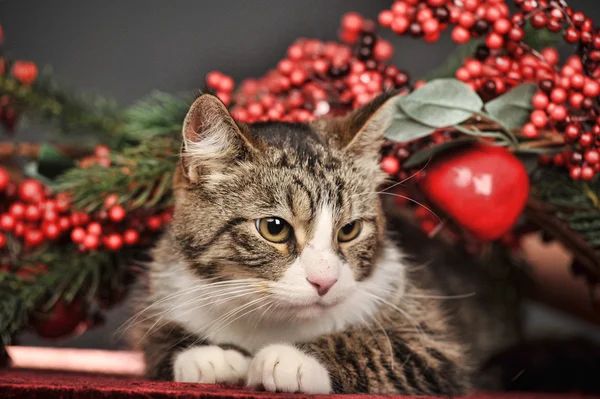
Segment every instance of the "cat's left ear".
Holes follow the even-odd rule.
[[[373,156],[377,157],[385,140],[384,133],[391,123],[394,113],[396,96],[390,93],[382,95],[362,107],[355,110],[345,117],[346,119],[345,134],[349,136],[347,143],[344,148],[349,155],[360,156]]]
[[[241,131],[241,127],[234,120],[226,107],[217,97],[210,94],[203,94],[194,101],[183,123],[183,146],[181,156],[181,166],[184,177],[188,180],[194,182],[207,175],[219,173],[241,161],[248,159],[253,151],[253,147]]]

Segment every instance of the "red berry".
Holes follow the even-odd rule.
[[[95,147],[94,153],[96,157],[101,158],[108,158],[110,155],[110,150],[107,146],[103,145],[99,145]]]
[[[596,150],[587,150],[584,157],[586,162],[593,165],[599,162],[600,160],[600,153]]]
[[[5,235],[1,233],[0,234],[0,249],[5,247],[6,245],[7,240]]]
[[[583,94],[587,97],[595,97],[599,95],[600,95],[600,83],[594,80],[588,80],[584,85],[583,90]]]
[[[307,74],[305,70],[298,68],[296,68],[291,72],[290,77],[290,81],[293,85],[298,86],[302,84],[306,81],[307,77]]]
[[[577,166],[575,166],[570,168],[570,177],[574,180],[579,180],[581,177],[581,171],[582,173],[581,167]]]
[[[25,243],[31,246],[36,246],[42,243],[44,238],[44,236],[41,231],[34,229],[30,229],[25,231]]]
[[[59,218],[57,223],[58,227],[62,230],[67,230],[70,228],[71,224],[69,218],[65,216]]]
[[[439,22],[436,18],[432,18],[425,20],[422,24],[422,29],[425,35],[429,35],[434,34],[439,32],[440,27]]]
[[[465,64],[465,67],[469,73],[471,77],[480,77],[483,71],[483,64],[479,61],[473,59],[469,59]]]
[[[453,41],[459,44],[464,44],[468,42],[470,40],[471,36],[469,31],[463,27],[459,26],[457,26],[453,29],[452,33],[452,37]]]
[[[106,247],[110,250],[115,251],[119,250],[123,244],[123,239],[119,234],[115,233],[109,235],[109,236],[104,238],[103,242]]]
[[[391,27],[392,31],[400,35],[405,33],[408,29],[410,25],[410,21],[407,17],[396,16],[392,22]]]
[[[354,12],[346,13],[342,18],[341,25],[343,29],[353,32],[360,32],[364,25],[364,21],[363,17],[359,14]]]
[[[394,50],[393,46],[386,40],[380,39],[375,45],[373,50],[373,54],[376,59],[384,61],[392,57]]]
[[[20,219],[24,217],[26,208],[24,204],[20,203],[15,203],[11,205],[9,209],[9,213],[16,219]]]
[[[16,224],[15,218],[10,214],[3,214],[0,218],[0,227],[1,229],[7,231],[11,231],[15,226],[15,222]]]
[[[32,179],[26,179],[20,184],[19,189],[19,194],[20,198],[24,201],[31,202],[41,202],[44,196],[44,190],[42,185],[39,181]]]
[[[526,138],[534,138],[538,136],[538,130],[534,124],[532,123],[528,123],[522,128],[523,133]]]
[[[97,222],[91,222],[87,227],[87,231],[88,235],[94,235],[98,236],[102,234],[102,226]]]
[[[390,27],[394,18],[394,16],[391,10],[385,10],[381,12],[380,12],[378,16],[378,21],[382,27]]]
[[[545,94],[541,92],[538,92],[533,96],[532,101],[533,106],[537,109],[544,109],[548,106],[549,102],[548,98]]]
[[[530,118],[532,124],[537,128],[542,128],[546,126],[548,121],[548,118],[546,112],[542,110],[536,110],[531,113]]]
[[[523,40],[523,39],[525,35],[523,29],[519,27],[514,27],[510,30],[509,34],[509,38],[514,41],[517,42]]]
[[[561,105],[557,105],[550,113],[550,115],[554,120],[559,121],[563,121],[567,116],[567,111],[565,107]]]
[[[60,230],[58,226],[56,224],[52,223],[48,223],[43,226],[43,232],[46,238],[50,239],[54,239],[58,237],[60,234]]]
[[[1,168],[0,169],[0,191],[3,191],[7,186],[9,182],[10,181],[9,176],[5,169]]]
[[[542,55],[545,60],[551,65],[555,65],[558,63],[559,57],[558,51],[554,48],[549,48],[542,49]]]
[[[394,175],[399,172],[400,166],[399,161],[395,157],[389,156],[385,156],[381,161],[381,167],[384,172],[390,175]]]
[[[84,237],[84,238],[82,242],[83,246],[87,249],[92,250],[96,249],[99,246],[100,242],[99,238],[97,235],[89,234]]]
[[[460,67],[456,72],[456,78],[461,81],[465,82],[469,81],[471,77],[467,69],[463,67]]]
[[[25,213],[24,215],[25,219],[29,220],[30,221],[34,221],[39,220],[41,216],[41,212],[39,208],[35,205],[28,205],[25,209]]]
[[[551,93],[550,97],[553,103],[560,104],[566,101],[567,97],[567,91],[562,88],[554,88]]]
[[[220,72],[216,71],[211,71],[213,72],[209,72],[206,76],[206,82],[209,86],[213,88],[217,88],[219,86],[221,79],[223,76]]]
[[[565,130],[565,134],[567,138],[569,141],[573,141],[578,139],[580,134],[580,130],[578,126],[574,124],[571,124],[567,126]]]
[[[22,222],[19,221],[15,223],[14,234],[18,237],[20,237],[24,235],[25,231],[25,226],[23,222]]]
[[[120,205],[114,205],[109,211],[109,216],[112,221],[116,222],[120,222],[125,219],[126,215],[126,212],[124,208]]]
[[[588,147],[592,144],[593,140],[593,136],[591,132],[585,132],[583,133],[582,133],[579,139],[579,143],[582,147],[586,148]]]
[[[494,31],[499,34],[503,35],[507,33],[511,30],[512,26],[511,22],[507,19],[503,18],[504,19],[499,19],[495,21],[494,26]]]
[[[84,229],[81,227],[77,227],[71,231],[71,240],[76,243],[82,243],[85,237],[86,237],[86,233]]]
[[[595,174],[595,172],[593,168],[589,166],[586,165],[581,168],[581,179],[587,181],[592,180]]]
[[[230,93],[233,89],[235,85],[235,84],[232,78],[226,75],[223,75],[217,87],[220,91],[222,91],[226,93]]]
[[[134,245],[138,243],[139,238],[139,234],[136,230],[132,229],[129,229],[124,232],[124,242],[128,245]]]
[[[162,225],[162,219],[158,216],[153,216],[148,219],[147,223],[147,227],[151,230],[153,231],[157,231],[161,229]]]
[[[571,94],[569,98],[569,102],[573,108],[574,107],[576,109],[580,109],[585,99],[585,97],[582,93],[576,92],[575,92]]]
[[[488,35],[488,36],[485,41],[486,45],[491,49],[497,49],[501,48],[504,44],[504,40],[502,36],[497,33],[493,32]]]
[[[33,83],[37,77],[38,73],[38,69],[35,63],[26,61],[15,61],[13,65],[12,73],[14,77],[24,85],[29,85]]]
[[[572,87],[576,89],[581,89],[583,88],[586,81],[585,77],[583,74],[579,73],[574,73],[571,77],[571,78],[570,82]]]
[[[579,40],[580,36],[578,31],[574,28],[570,27],[566,29],[565,34],[565,40],[569,43],[574,43]]]
[[[470,12],[466,11],[461,13],[458,22],[461,27],[466,28],[470,28],[475,24],[476,20],[475,16]]]

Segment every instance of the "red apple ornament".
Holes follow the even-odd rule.
[[[442,156],[427,168],[427,172],[420,183],[423,191],[429,200],[454,219],[456,223],[482,241],[490,241],[500,238],[512,228],[523,211],[528,197],[530,186],[527,171],[521,162],[505,148],[490,146],[478,143],[468,149]]]

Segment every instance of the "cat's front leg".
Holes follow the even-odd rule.
[[[227,349],[212,345],[206,345],[204,346],[197,346],[186,349],[174,355],[173,368],[174,381],[181,382],[212,383],[239,384],[245,381],[247,374],[250,359],[235,349]]]
[[[280,344],[266,346],[256,354],[251,363],[248,372],[248,386],[255,388],[263,388],[268,391],[277,392],[300,392],[308,394],[326,394],[331,392],[331,385],[328,371],[316,358],[291,345]]]

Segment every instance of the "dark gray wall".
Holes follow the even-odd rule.
[[[334,40],[342,13],[355,10],[368,17],[376,17],[378,12],[392,4],[391,0],[138,0],[83,1],[79,0],[0,0],[0,21],[6,36],[6,54],[14,58],[30,59],[41,65],[51,65],[60,81],[74,87],[99,92],[126,105],[154,90],[177,92],[200,88],[205,74],[214,68],[232,75],[237,81],[250,76],[258,76],[273,67],[293,40],[302,36]],[[447,36],[436,45],[427,45],[421,41],[403,38],[392,38],[397,47],[393,62],[417,77],[442,62],[453,46]],[[118,309],[109,316],[107,327],[90,332],[77,340],[61,343],[71,346],[115,347],[115,340],[112,333],[124,319],[124,309]],[[570,4],[600,22],[600,2],[596,0],[569,0]],[[19,135],[21,139],[39,136],[39,130],[29,130]],[[24,344],[40,344],[34,337],[25,337]]]

